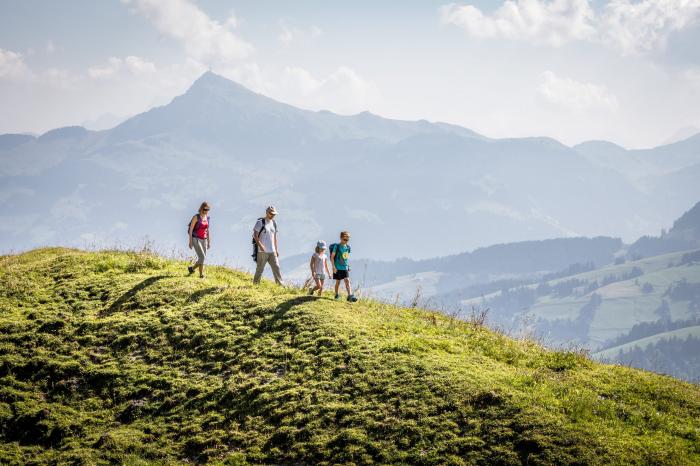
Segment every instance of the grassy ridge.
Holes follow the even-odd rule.
[[[332,464],[336,463],[485,464],[700,464],[700,388],[686,383],[641,371],[597,364],[577,354],[547,351],[533,342],[512,340],[481,327],[428,312],[363,301],[354,305],[310,297],[297,291],[269,286],[252,287],[250,276],[222,268],[210,268],[207,281],[183,276],[183,264],[144,254],[46,249],[0,258],[0,463],[17,464],[68,462],[87,464],[110,462],[133,464],[203,462],[234,464]]]

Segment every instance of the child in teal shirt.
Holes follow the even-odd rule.
[[[352,292],[349,274],[350,269],[349,264],[349,256],[351,249],[349,244],[350,237],[349,232],[345,231],[340,233],[340,244],[331,245],[331,262],[333,266],[333,277],[336,281],[335,286],[335,300],[340,299],[339,290],[340,282],[344,280],[346,289],[348,294],[347,299],[350,302],[355,302],[357,299]]]

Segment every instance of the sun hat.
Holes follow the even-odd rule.
[[[321,249],[325,249],[327,248],[326,243],[325,241],[321,240],[320,239],[317,243],[316,247]]]
[[[277,215],[277,212],[274,206],[269,206],[266,208],[266,212],[268,212],[274,215]]]

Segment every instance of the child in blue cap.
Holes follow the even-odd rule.
[[[315,253],[312,256],[310,262],[310,267],[312,276],[315,282],[315,286],[309,290],[309,295],[313,295],[315,291],[318,291],[318,295],[321,296],[323,291],[324,283],[327,276],[330,276],[327,257],[325,253],[326,249],[326,241],[318,241],[315,249]]]

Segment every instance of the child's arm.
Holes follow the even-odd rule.
[[[331,276],[331,274],[329,270],[328,263],[328,259],[327,257],[324,261],[325,268],[327,275],[328,273],[329,279]]]
[[[336,254],[337,253],[333,252],[331,254],[331,261],[333,269],[333,272],[335,275],[336,271],[335,258]]]
[[[312,256],[310,260],[310,267],[312,279],[314,276],[314,263],[316,259],[315,256]]]

